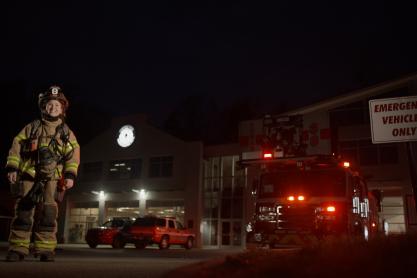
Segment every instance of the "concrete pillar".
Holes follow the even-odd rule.
[[[142,198],[144,199],[141,198],[139,201],[139,215],[143,217],[144,216],[146,215],[146,199]]]
[[[98,220],[98,224],[101,225],[106,221],[104,221],[105,213],[105,199],[103,198],[99,198],[99,211]]]

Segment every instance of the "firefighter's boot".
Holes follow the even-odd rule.
[[[24,254],[16,251],[11,250],[11,251],[8,252],[6,256],[6,261],[9,262],[14,262],[23,261],[25,256]]]

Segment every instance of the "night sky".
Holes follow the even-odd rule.
[[[157,121],[162,122],[172,110],[188,96],[200,96],[212,98],[221,106],[246,96],[256,96],[261,110],[266,112],[281,104],[292,108],[412,73],[417,71],[417,4],[385,4],[380,1],[363,1],[357,4],[351,1],[321,4],[316,1],[280,1],[272,7],[257,2],[234,4],[210,1],[206,5],[197,0],[192,4],[179,4],[175,1],[132,1],[89,4],[47,4],[25,5],[19,1],[0,8],[1,51],[0,82],[20,82],[24,88],[26,101],[36,100],[36,95],[52,83],[61,85],[71,101],[89,103],[114,115],[141,112],[147,113]],[[11,117],[17,112],[9,111]]]

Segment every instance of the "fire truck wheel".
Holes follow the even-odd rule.
[[[161,239],[160,244],[159,242],[159,247],[161,250],[166,249],[170,248],[169,247],[169,237],[166,235],[164,235]]]

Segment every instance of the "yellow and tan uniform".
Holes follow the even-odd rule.
[[[57,243],[56,237],[58,208],[55,199],[55,193],[57,189],[57,184],[61,177],[75,179],[80,161],[80,149],[75,136],[71,130],[67,129],[69,136],[66,143],[61,140],[61,133],[56,133],[56,128],[63,123],[59,118],[57,121],[50,121],[42,120],[34,135],[33,134],[33,124],[26,125],[18,135],[14,139],[7,160],[6,168],[10,171],[14,169],[20,172],[23,197],[19,198],[16,203],[15,212],[15,216],[12,222],[9,239],[10,246],[9,250],[17,251],[28,255],[32,228],[34,233],[34,243],[35,251],[39,252],[46,251],[53,251]],[[37,165],[37,150],[43,147],[50,148],[54,153],[58,152],[60,156],[66,158],[53,168],[48,178],[42,178],[45,183],[44,191],[43,202],[35,207],[31,205],[25,197],[32,188],[35,182],[39,177],[40,172],[44,172],[42,168]],[[23,152],[24,146],[30,146],[31,153]],[[57,143],[52,149],[51,140],[54,136]],[[35,210],[36,214],[37,223],[34,223]]]

